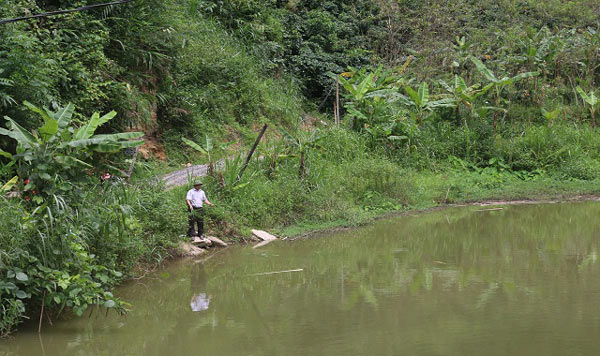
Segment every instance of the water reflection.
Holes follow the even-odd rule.
[[[204,311],[209,309],[210,301],[211,297],[206,293],[207,277],[206,271],[203,263],[198,261],[192,264],[190,281],[192,294],[193,294],[190,302],[190,306],[192,311],[197,312]]]

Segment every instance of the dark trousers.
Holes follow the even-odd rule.
[[[203,233],[204,217],[203,208],[196,208],[191,211],[190,210],[189,219],[189,223],[188,236],[191,237],[195,235],[195,224],[197,225],[198,229],[197,235],[202,237]]]

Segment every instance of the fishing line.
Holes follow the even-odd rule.
[[[52,16],[76,12],[85,11],[96,8],[123,4],[131,2],[136,0],[120,0],[118,1],[113,1],[113,2],[97,4],[84,6],[78,8],[66,10],[61,10],[33,15],[9,19],[0,20],[0,25],[5,24],[32,19]]]

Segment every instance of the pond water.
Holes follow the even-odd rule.
[[[183,260],[172,264],[149,278],[128,283],[116,293],[133,304],[132,311],[126,317],[96,312],[90,317],[72,319],[45,326],[42,336],[38,337],[36,325],[26,326],[11,339],[0,341],[0,355],[247,355],[600,355],[600,265],[598,258],[600,235],[600,202],[505,206],[500,210],[481,211],[481,207],[451,208],[434,212],[379,221],[367,227],[304,240],[275,242],[260,249],[234,247],[223,250],[205,261]],[[294,272],[265,274],[285,270]]]

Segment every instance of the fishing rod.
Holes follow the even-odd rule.
[[[96,4],[84,6],[78,8],[65,10],[61,10],[49,12],[33,15],[15,18],[9,19],[4,19],[0,20],[0,25],[33,19],[46,17],[64,14],[70,13],[90,10],[96,8],[123,4],[131,2],[136,0],[121,0],[117,1],[112,1],[114,2]]]

